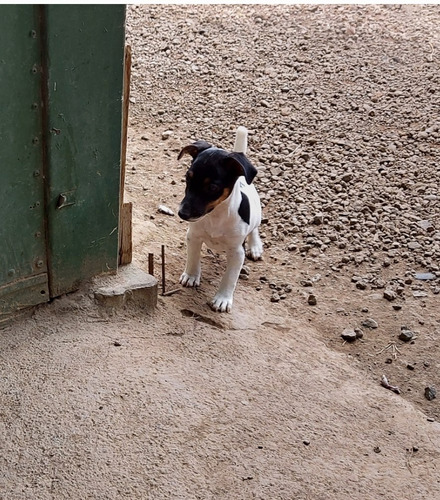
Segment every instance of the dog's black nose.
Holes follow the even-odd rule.
[[[178,214],[179,217],[184,220],[188,221],[191,217],[189,213],[181,206],[179,209]]]

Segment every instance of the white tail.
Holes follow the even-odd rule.
[[[245,153],[246,153],[247,149],[247,137],[248,133],[247,129],[243,126],[241,126],[237,129],[235,142],[233,150],[234,152]]]

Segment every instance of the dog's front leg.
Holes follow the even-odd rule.
[[[234,291],[245,259],[245,252],[242,246],[227,251],[227,264],[226,271],[221,281],[218,291],[213,299],[209,304],[213,310],[221,312],[230,312],[232,307]]]
[[[191,233],[191,228],[188,229],[186,238],[187,244],[187,259],[185,269],[180,278],[180,282],[183,286],[190,287],[195,287],[200,285],[201,271],[200,255],[202,244],[202,240]]]

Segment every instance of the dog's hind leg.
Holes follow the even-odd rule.
[[[259,235],[258,226],[248,236],[247,241],[247,245],[246,256],[254,261],[262,259],[263,250],[263,246]]]

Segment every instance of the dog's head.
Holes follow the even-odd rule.
[[[189,221],[196,221],[216,208],[220,203],[228,198],[231,193],[235,183],[240,176],[244,176],[247,183],[251,184],[257,173],[256,169],[249,161],[244,154],[235,152],[229,153],[222,149],[217,148],[204,141],[198,141],[180,150],[178,160],[185,154],[191,155],[193,159],[186,175],[186,185],[185,196],[180,205],[178,214],[183,219]]]

